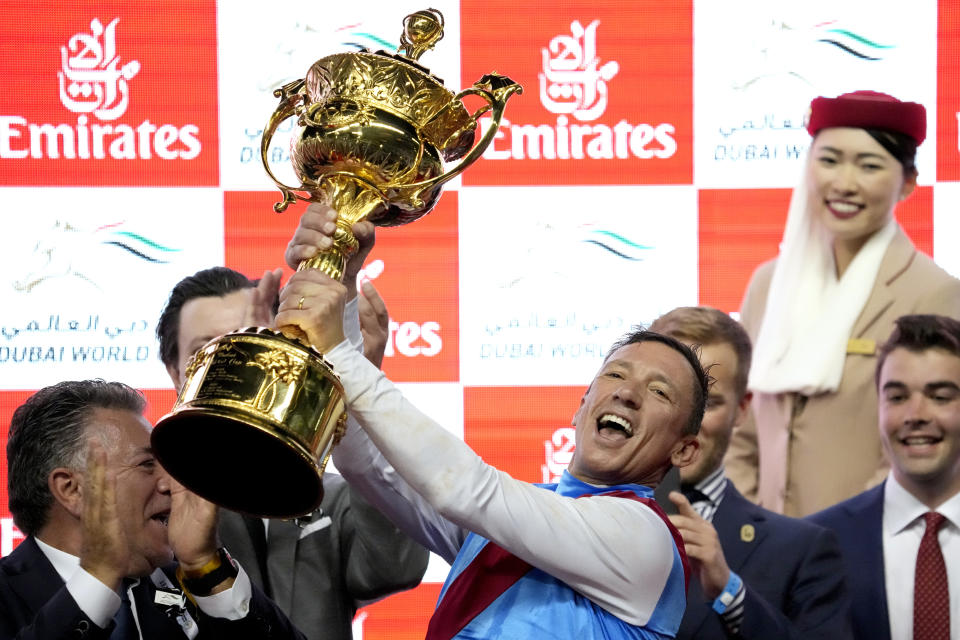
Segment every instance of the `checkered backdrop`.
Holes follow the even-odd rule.
[[[420,60],[455,90],[494,70],[522,83],[525,93],[510,100],[501,131],[482,159],[451,185],[433,212],[413,225],[382,230],[365,270],[389,303],[391,332],[384,368],[415,402],[495,465],[526,481],[547,481],[561,473],[574,448],[570,418],[605,349],[620,333],[677,305],[708,304],[735,313],[752,269],[777,253],[791,187],[796,183],[809,139],[802,125],[811,98],[870,87],[927,105],[929,135],[919,153],[920,186],[896,213],[915,243],[958,276],[960,256],[950,243],[959,233],[960,10],[955,3],[872,1],[601,1],[521,3],[505,0],[435,1],[446,18],[445,38]],[[276,101],[271,90],[304,74],[313,61],[335,51],[397,49],[403,16],[422,7],[408,0],[343,3],[188,0],[39,2],[7,1],[0,15],[0,204],[5,218],[0,243],[0,434],[5,438],[11,412],[35,389],[65,379],[100,377],[128,382],[146,392],[152,421],[170,409],[175,397],[159,359],[153,329],[168,292],[180,278],[212,265],[228,265],[254,277],[277,265],[303,205],[278,216],[270,209],[279,196],[258,162],[259,139]],[[357,638],[421,638],[447,567],[434,558],[423,586],[362,609],[355,624]],[[269,153],[277,171],[293,183],[287,163],[293,123],[282,126]],[[0,554],[7,554],[21,538],[0,499]]]

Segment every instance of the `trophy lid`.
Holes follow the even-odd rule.
[[[334,54],[315,61],[305,77],[305,87],[308,101],[306,122],[323,121],[317,111],[340,111],[345,103],[369,112],[375,109],[383,109],[409,122],[449,161],[460,157],[473,146],[476,123],[454,92],[444,86],[442,81],[417,61],[443,37],[444,25],[442,14],[433,8],[409,14],[405,19],[400,49],[395,53],[362,51]]]
[[[407,16],[404,20],[404,30],[401,36],[401,47],[397,52],[412,61],[417,61],[427,51],[431,50],[444,36],[444,20],[442,14],[433,8],[416,12]]]

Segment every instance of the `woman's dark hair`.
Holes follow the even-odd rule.
[[[878,129],[865,128],[864,130],[897,160],[902,164],[905,178],[916,171],[916,158],[917,142],[910,136],[900,132]]]

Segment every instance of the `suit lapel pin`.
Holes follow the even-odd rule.
[[[752,542],[755,538],[755,529],[753,525],[749,524],[745,524],[741,526],[740,533],[740,537],[742,541],[747,543]]]

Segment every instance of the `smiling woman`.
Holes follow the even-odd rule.
[[[877,431],[877,395],[873,380],[876,346],[887,338],[897,317],[911,313],[936,313],[955,317],[960,315],[960,284],[915,248],[894,218],[896,203],[912,194],[917,182],[916,149],[926,136],[926,114],[924,106],[872,91],[859,91],[832,98],[818,98],[812,101],[808,129],[813,138],[800,186],[794,190],[779,257],[758,267],[748,287],[741,310],[742,321],[755,345],[749,387],[754,392],[753,419],[735,432],[727,457],[727,473],[741,490],[767,508],[794,516],[804,516],[847,498],[881,481],[887,470]]]
[[[808,208],[815,219],[822,225],[832,245],[837,278],[841,279],[854,258],[869,239],[891,223],[896,203],[910,195],[916,186],[917,170],[911,165],[904,165],[886,149],[869,130],[850,127],[836,127],[822,130],[814,140],[807,169]],[[911,140],[904,134],[899,134],[897,138]]]

